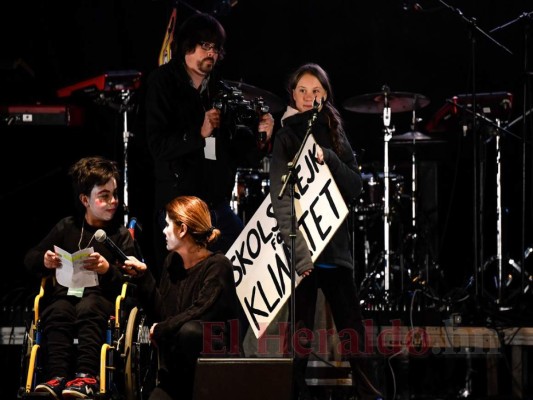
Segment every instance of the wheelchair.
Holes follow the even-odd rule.
[[[109,400],[145,400],[147,393],[156,385],[152,381],[156,371],[152,372],[154,355],[155,351],[151,348],[149,340],[149,328],[146,324],[146,316],[138,306],[133,306],[129,311],[124,307],[126,295],[132,284],[125,282],[122,287],[121,294],[116,298],[114,315],[109,317],[105,343],[101,345],[100,356],[99,391],[94,399]],[[34,392],[35,388],[42,380],[43,367],[42,362],[42,332],[39,311],[40,302],[45,292],[45,288],[50,278],[42,278],[39,292],[35,297],[32,321],[24,336],[21,359],[21,382],[17,398],[23,399],[46,398],[49,394]]]
[[[151,390],[155,385],[156,368],[154,362],[157,357],[156,352],[150,345],[149,336],[149,327],[143,310],[136,305],[133,297],[127,294],[135,290],[135,285],[125,279],[121,292],[116,298],[114,314],[109,317],[105,336],[107,340],[101,345],[100,356],[99,389],[93,399],[104,400],[145,400]],[[21,380],[17,398],[27,400],[49,398],[49,393],[35,392],[35,387],[43,381],[42,331],[39,308],[47,286],[55,283],[55,277],[47,277],[41,279],[39,290],[33,301],[32,319],[28,324],[24,337],[21,358]],[[134,227],[128,226],[132,235]]]

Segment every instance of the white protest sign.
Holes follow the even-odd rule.
[[[260,337],[290,296],[291,284],[291,275],[289,262],[290,256],[289,250],[283,242],[273,210],[270,196],[267,196],[226,254],[232,263],[238,296],[256,337]],[[348,214],[348,209],[326,164],[321,165],[316,162],[316,142],[310,134],[295,168],[295,208],[299,229],[305,237],[314,262]],[[299,283],[300,278],[298,276],[295,284]]]

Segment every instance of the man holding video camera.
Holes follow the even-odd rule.
[[[201,198],[208,204],[212,215],[213,225],[220,229],[222,234],[211,250],[226,253],[243,229],[243,223],[231,208],[230,204],[237,168],[252,168],[257,166],[268,151],[275,121],[267,109],[258,106],[257,110],[239,99],[229,86],[217,77],[216,64],[223,58],[226,33],[219,21],[209,14],[197,13],[185,20],[173,38],[171,60],[155,69],[148,77],[145,102],[145,131],[151,156],[154,164],[156,225],[154,235],[157,265],[161,267],[166,252],[162,232],[164,225],[164,207],[172,199],[181,195],[193,195]],[[253,126],[243,126],[239,121],[246,123]]]

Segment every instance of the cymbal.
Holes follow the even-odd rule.
[[[381,92],[377,92],[353,97],[345,101],[343,105],[346,110],[354,112],[376,114],[383,113],[385,102],[385,95]],[[404,92],[391,92],[387,94],[388,103],[392,113],[411,111],[420,109],[428,105],[430,101],[427,97],[420,94]]]
[[[409,142],[418,141],[424,141],[431,140],[431,137],[428,136],[420,132],[416,131],[410,131],[400,135],[393,135],[390,140],[393,141],[411,141]]]
[[[393,135],[390,140],[394,144],[399,145],[403,145],[427,143],[442,143],[442,140],[436,139],[417,131],[410,131],[403,134],[397,135]]]
[[[269,111],[272,113],[276,113],[281,111],[285,109],[286,104],[276,95],[268,91],[245,83],[240,81],[223,80],[226,84],[235,88],[241,91],[243,96],[246,100],[251,101],[256,98],[260,97],[265,101],[265,105],[269,106]]]

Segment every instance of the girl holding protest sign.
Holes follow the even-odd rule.
[[[344,344],[344,358],[350,361],[354,386],[359,399],[375,399],[383,396],[369,376],[368,350],[364,349],[365,330],[354,280],[353,256],[350,251],[350,230],[346,218],[332,235],[320,255],[313,255],[300,228],[296,231],[294,250],[296,273],[303,278],[296,289],[295,300],[295,315],[292,319],[295,324],[295,337],[290,341],[294,345],[295,363],[294,375],[295,385],[295,399],[312,399],[305,381],[305,371],[312,344],[310,333],[314,327],[317,292],[320,287],[329,304],[339,337]],[[362,188],[362,181],[352,148],[344,131],[342,119],[333,102],[333,94],[328,75],[318,64],[309,63],[301,66],[289,76],[288,89],[290,101],[282,120],[282,126],[275,136],[270,169],[271,197],[275,215],[283,238],[287,245],[291,246],[292,222],[291,218],[292,200],[288,190],[282,191],[285,178],[289,175],[289,166],[298,152],[309,131],[317,143],[315,155],[317,164],[326,164],[345,202],[349,203],[360,195]],[[315,220],[326,228],[327,223],[318,216]],[[293,176],[293,184],[298,185],[299,177]],[[296,168],[292,171],[297,175],[300,169]]]

